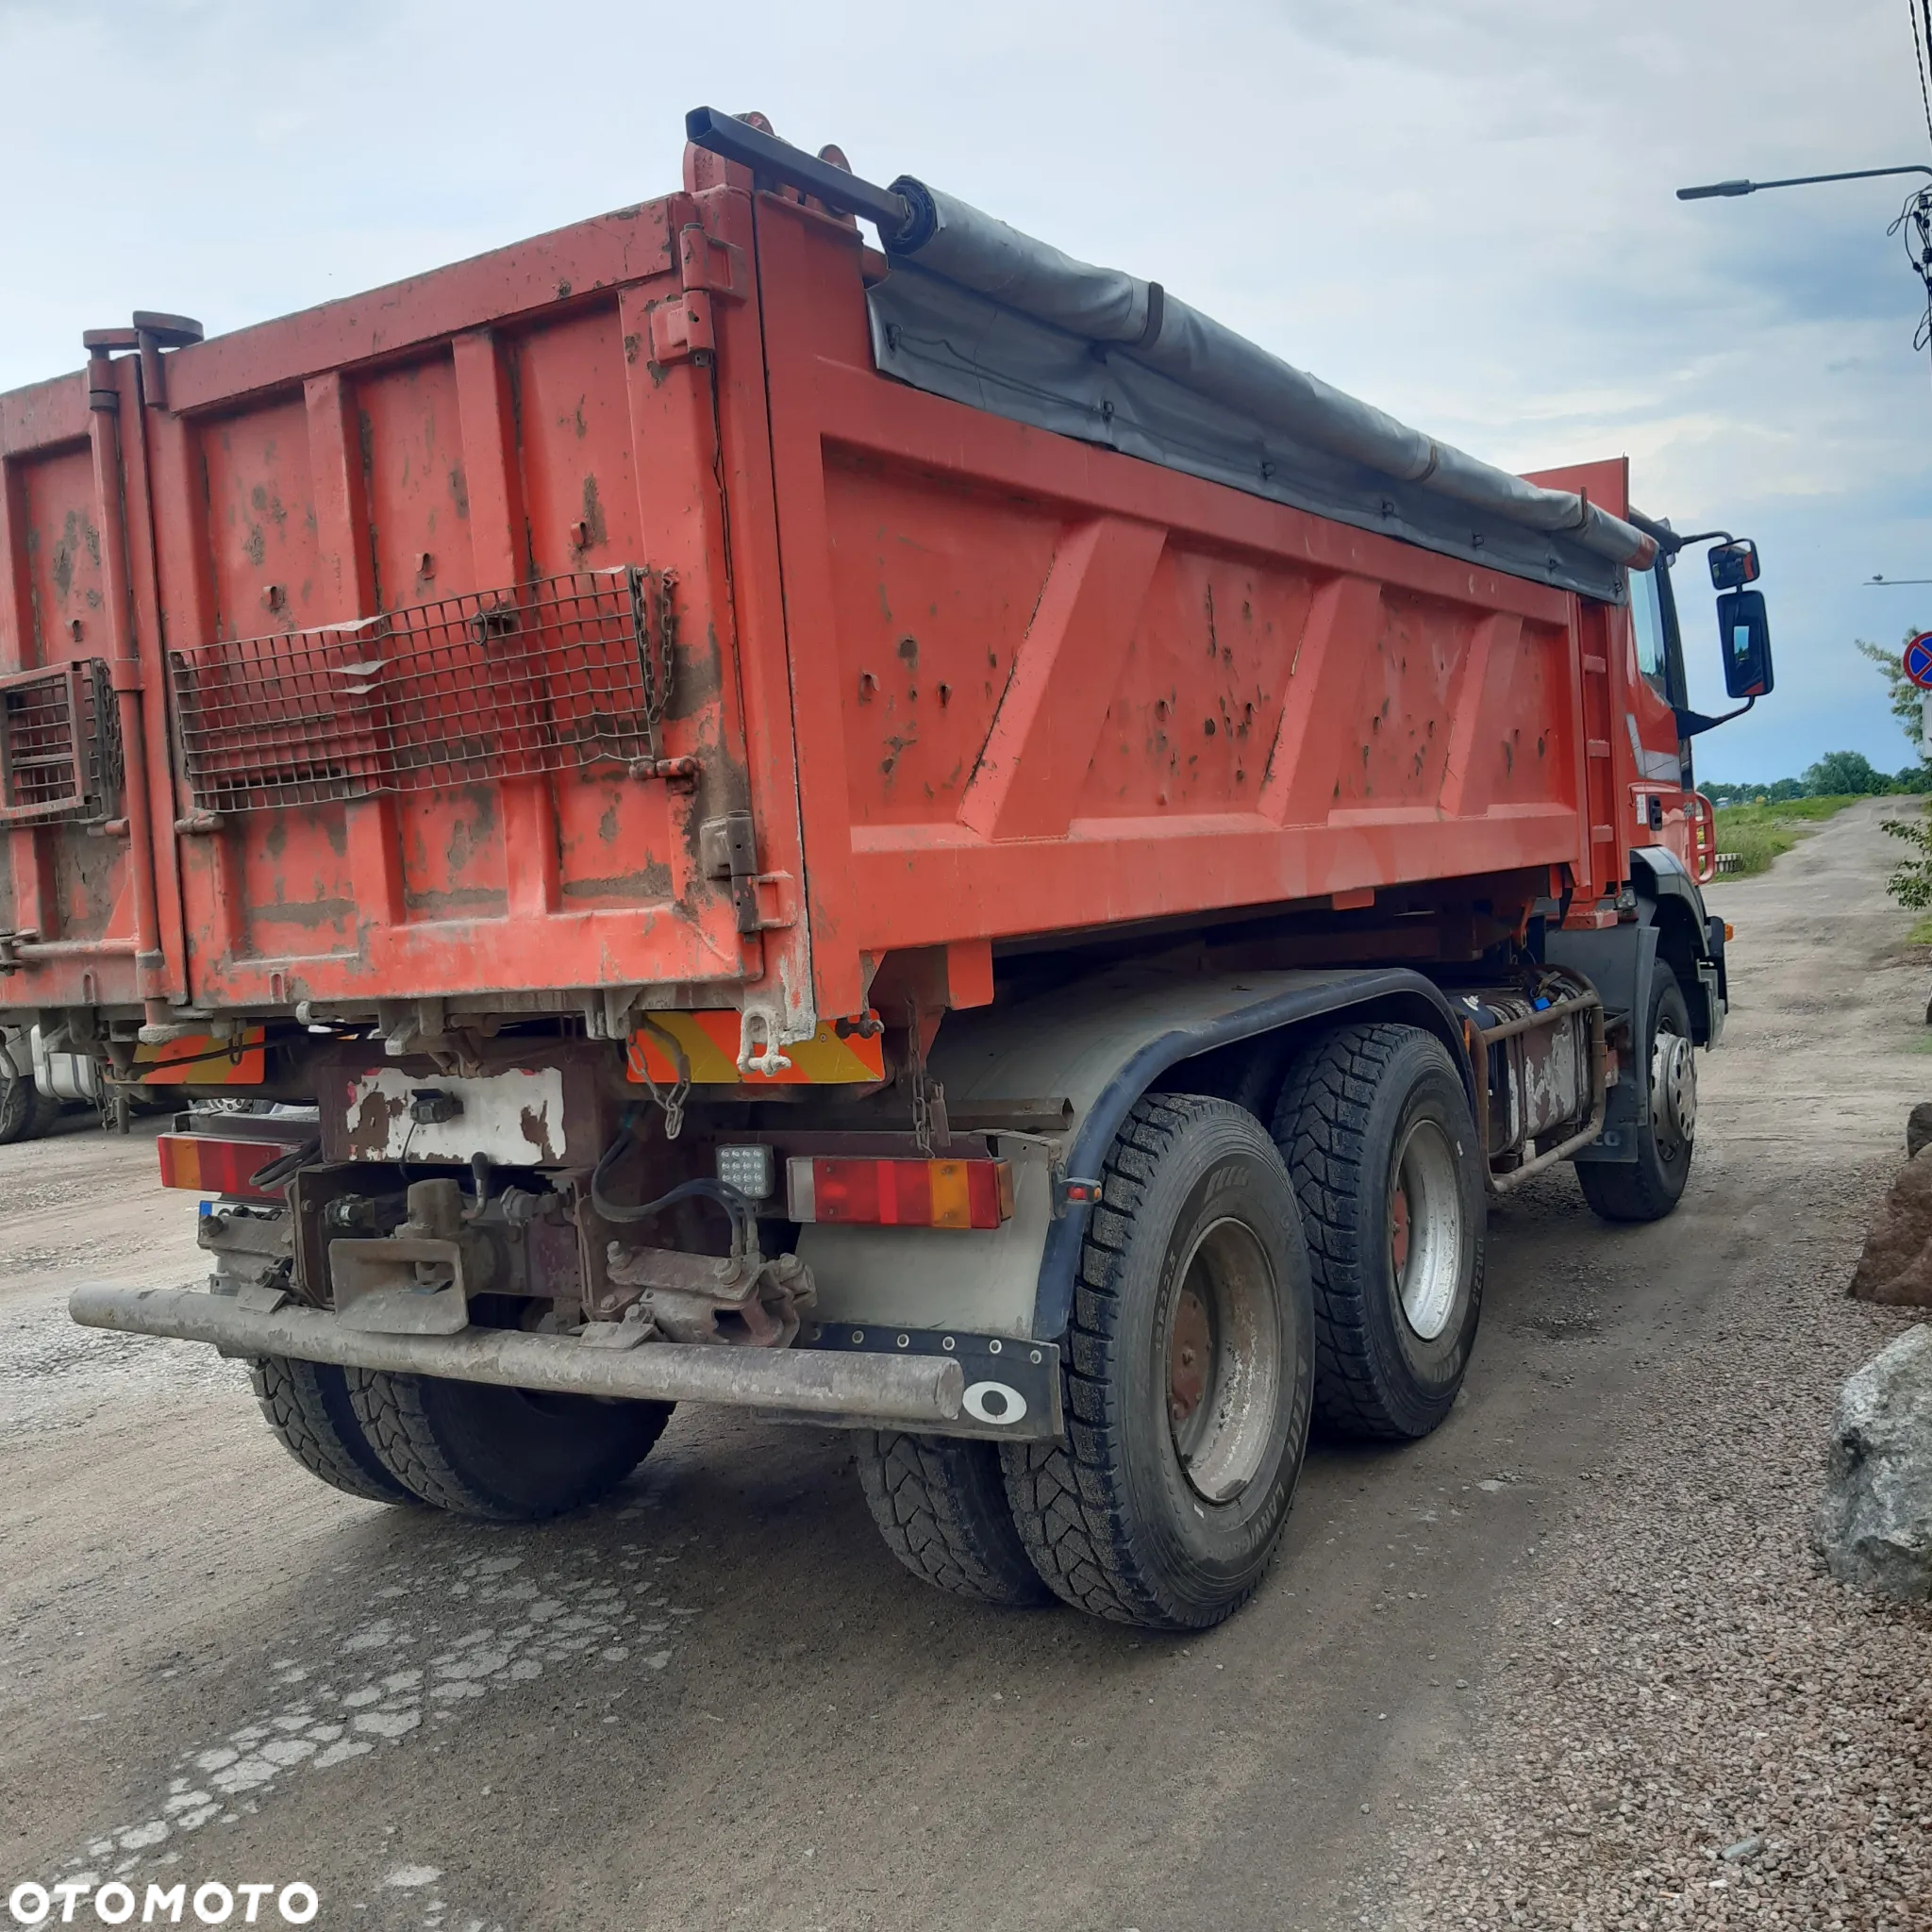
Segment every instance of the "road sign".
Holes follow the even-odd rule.
[[[1932,691],[1932,631],[1919,633],[1908,640],[1903,653],[1903,667],[1908,679],[1919,689]]]

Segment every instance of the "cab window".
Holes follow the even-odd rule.
[[[1641,673],[1658,697],[1666,703],[1671,703],[1667,672],[1667,651],[1659,580],[1661,561],[1648,571],[1629,571],[1630,605],[1638,662]]]

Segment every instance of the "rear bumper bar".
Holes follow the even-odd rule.
[[[428,1375],[564,1394],[671,1402],[710,1402],[806,1415],[932,1425],[956,1422],[962,1413],[965,1376],[958,1359],[654,1342],[627,1349],[588,1346],[571,1338],[473,1327],[453,1335],[388,1334],[345,1328],[330,1313],[289,1304],[269,1311],[199,1290],[124,1288],[89,1284],[73,1291],[69,1313],[79,1325],[208,1343],[227,1355],[248,1357],[277,1356],[396,1373]]]

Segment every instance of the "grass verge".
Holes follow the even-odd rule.
[[[1722,875],[1731,877],[1759,874],[1822,822],[1857,801],[1854,795],[1833,795],[1763,804],[1720,806],[1715,812],[1717,852],[1735,853],[1741,862],[1736,870]]]

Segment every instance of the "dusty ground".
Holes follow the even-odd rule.
[[[1738,925],[1732,1035],[1706,1065],[1699,1164],[1679,1215],[1654,1229],[1604,1230],[1559,1173],[1496,1212],[1485,1330],[1463,1406],[1436,1438],[1407,1452],[1319,1452],[1270,1583],[1231,1625],[1191,1643],[1140,1638],[1060,1613],[982,1613],[922,1590],[877,1545],[837,1436],[685,1414],[610,1506],[545,1530],[478,1530],[346,1501],[305,1476],[266,1434],[238,1370],[192,1349],[75,1331],[59,1310],[74,1281],[192,1276],[193,1200],[154,1187],[152,1148],[75,1129],[0,1155],[0,1886],[77,1873],[316,1885],[325,1927],[1141,1928],[1714,1923],[1908,1926],[1932,1923],[1924,1885],[1932,1620],[1874,1610],[1817,1577],[1802,1532],[1835,1383],[1903,1322],[1839,1300],[1866,1211],[1899,1157],[1906,1107],[1932,1090],[1921,1020],[1927,974],[1882,896],[1877,812],[1861,807],[1716,904]]]

